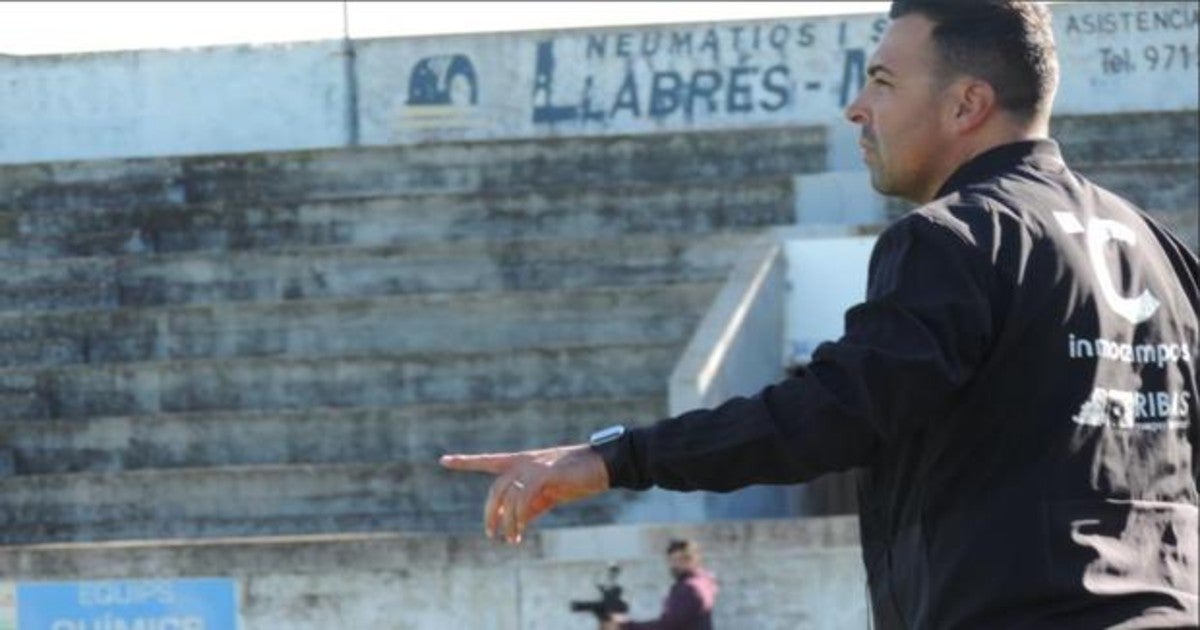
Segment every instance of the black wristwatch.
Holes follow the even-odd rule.
[[[591,434],[588,440],[589,445],[595,448],[618,440],[625,435],[626,429],[624,425],[617,424],[597,431]]]
[[[628,435],[625,425],[615,425],[593,432],[588,440],[591,450],[601,456],[607,471],[611,487],[619,487],[625,482],[624,478],[629,463],[623,439]]]

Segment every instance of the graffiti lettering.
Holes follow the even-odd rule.
[[[1102,70],[1104,74],[1108,75],[1128,73],[1133,72],[1135,68],[1129,48],[1114,49],[1109,47],[1100,48]]]
[[[781,64],[763,70],[753,66],[736,66],[724,72],[713,70],[698,70],[686,78],[675,72],[668,71],[654,73],[647,99],[649,103],[648,114],[654,118],[661,118],[680,112],[690,117],[697,113],[710,114],[721,112],[739,114],[752,112],[758,109],[770,112],[779,110],[790,102],[789,69]],[[628,77],[620,94],[625,94],[625,86],[631,84]],[[639,110],[636,106],[626,108],[635,113]],[[619,109],[614,105],[613,114]]]
[[[1165,72],[1173,70],[1187,71],[1192,68],[1197,50],[1185,44],[1165,44],[1163,45],[1146,45],[1140,51],[1140,59],[1135,59],[1135,52],[1128,47],[1116,49],[1109,47],[1099,48],[1102,74],[1111,75],[1134,73],[1140,70],[1151,72]]]
[[[691,116],[721,113],[746,114],[759,110],[768,112],[779,111],[791,102],[790,72],[787,66],[776,65],[765,69],[754,66],[737,66],[723,70],[703,69],[684,75],[674,71],[653,72],[646,81],[631,70],[625,74],[608,106],[594,94],[595,81],[590,77],[585,82],[585,93],[580,105],[570,106],[543,104],[534,106],[534,121],[539,123],[587,120],[607,120],[648,116],[657,119],[675,115]]]
[[[555,61],[552,41],[538,42],[537,50],[533,98],[534,102],[533,121],[537,123],[552,123],[578,119],[580,110],[575,106],[561,106],[552,104],[552,84],[555,66]],[[591,76],[585,84],[585,102],[590,103],[590,89],[592,85]]]
[[[739,65],[721,69],[704,68],[685,73],[669,70],[640,74],[631,68],[627,69],[610,98],[601,93],[593,75],[585,76],[582,95],[574,103],[572,98],[557,98],[553,95],[555,62],[553,40],[538,43],[535,73],[533,123],[553,123],[650,117],[656,119],[677,115],[688,117],[720,113],[747,114],[757,111],[772,112],[784,109],[793,99],[793,89],[790,70],[786,65],[778,64],[765,68],[753,65]],[[618,37],[613,45],[616,52],[633,45],[632,40],[624,45]]]
[[[1106,35],[1118,33],[1162,31],[1167,30],[1178,31],[1196,29],[1200,21],[1200,8],[1187,8],[1178,7],[1169,9],[1129,11],[1106,13],[1075,15],[1067,16],[1066,34],[1071,35]]]
[[[1149,71],[1167,71],[1174,69],[1189,70],[1192,66],[1194,50],[1186,44],[1166,44],[1161,46],[1147,46],[1143,48],[1142,53],[1143,58],[1146,62]]]
[[[634,73],[627,73],[618,92],[609,117],[616,117],[619,112],[623,110],[628,110],[632,116],[637,117],[641,116],[635,77]]]
[[[844,109],[856,95],[865,83],[865,73],[867,57],[866,51],[861,48],[852,48],[845,50],[839,104]],[[879,18],[872,23],[872,34],[871,39],[873,43],[878,43],[881,39],[888,22],[886,18]],[[839,36],[839,40],[844,39],[845,23],[841,25],[843,34]]]
[[[839,103],[840,107],[845,108],[863,86],[865,82],[866,55],[863,49],[850,49],[845,52],[840,98]]]
[[[718,60],[725,54],[755,52],[770,49],[781,51],[789,47],[810,48],[816,43],[816,32],[814,23],[716,27],[699,30],[655,31],[612,33],[597,33],[588,35],[585,50],[587,60],[604,59],[610,57],[630,58],[637,56],[649,58],[661,53],[671,56],[709,55],[714,60]]]
[[[544,40],[537,45],[532,118],[534,123],[594,122],[720,115],[746,116],[784,111],[797,103],[796,91],[827,94],[831,98],[841,98],[841,107],[851,100],[864,83],[869,43],[849,44],[860,40],[862,34],[852,35],[848,20],[817,29],[819,23],[787,22],[586,34],[576,43],[585,63],[571,75],[556,76],[555,40]],[[832,45],[836,39],[843,60],[839,79],[838,66],[820,68],[821,76],[798,77],[789,49],[813,47],[823,39]],[[878,42],[889,21],[882,16],[869,21],[869,42]]]

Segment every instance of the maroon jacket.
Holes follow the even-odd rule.
[[[677,579],[664,601],[662,613],[658,619],[644,622],[628,622],[621,625],[622,630],[712,630],[711,616],[718,588],[714,576],[704,569],[682,575]]]

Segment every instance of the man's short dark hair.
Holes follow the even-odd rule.
[[[694,541],[686,539],[673,539],[669,541],[667,549],[667,555],[673,554],[679,551],[684,551],[693,556],[697,554],[699,550],[699,545]]]
[[[935,23],[932,37],[942,65],[941,71],[947,81],[958,75],[966,74],[987,81],[994,89],[1000,107],[1022,120],[1030,120],[1037,114],[1049,111],[1058,78],[1058,67],[1049,11],[1041,3],[1018,0],[894,0],[889,15],[893,20],[916,12]]]

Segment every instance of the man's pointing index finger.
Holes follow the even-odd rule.
[[[440,459],[440,463],[443,467],[453,470],[464,471],[483,472],[497,475],[501,474],[511,466],[514,461],[514,455],[505,453],[499,454],[487,454],[469,455],[451,454],[443,455]]]

